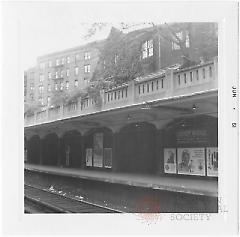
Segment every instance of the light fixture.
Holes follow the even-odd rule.
[[[185,123],[183,121],[181,124],[181,127],[185,127]]]
[[[196,110],[197,108],[195,104],[193,104],[192,109],[192,110]]]
[[[143,106],[140,108],[146,110],[151,109],[151,107],[149,103],[147,102],[143,102]]]

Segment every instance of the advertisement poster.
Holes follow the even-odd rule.
[[[92,166],[92,148],[87,148],[86,151],[86,166]]]
[[[95,135],[94,133],[93,150],[93,166],[96,167],[103,167],[103,133],[96,133]]]
[[[176,149],[174,148],[168,148],[164,149],[164,172],[167,173],[172,173],[176,174]]]
[[[218,148],[216,147],[209,147],[206,149],[207,163],[207,174],[208,176],[217,177],[218,175]]]
[[[178,174],[194,175],[205,176],[205,149],[203,148],[179,148],[177,149],[178,165]]]
[[[112,148],[104,148],[104,167],[107,168],[112,168]]]

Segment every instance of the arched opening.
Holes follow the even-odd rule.
[[[28,162],[27,161],[27,139],[24,135],[24,163]]]
[[[98,128],[90,130],[84,137],[84,151],[85,163],[86,167],[90,167],[105,168],[107,169],[112,168],[113,145],[113,135],[112,131],[108,128],[102,127],[104,128]]]
[[[118,165],[118,170],[122,172],[150,173],[154,173],[156,170],[156,145],[155,147],[156,141],[156,129],[154,125],[147,123],[143,122],[139,123],[130,124],[121,129],[118,135],[117,143]]]
[[[43,140],[43,147],[42,152],[43,164],[48,165],[57,165],[58,163],[59,146],[58,142],[58,137],[55,133],[51,133],[47,135],[46,135],[44,139]]]
[[[218,177],[218,122],[217,118],[205,115],[201,115],[192,117],[180,118],[174,120],[165,127],[164,132],[164,157],[163,161],[164,165],[164,172],[167,174],[189,175]]]
[[[81,145],[82,147],[81,140],[81,135],[78,131],[74,130],[73,131],[69,131],[64,134],[61,144],[62,152],[61,164],[68,167],[79,167],[81,166],[82,154],[82,150]]]
[[[34,135],[34,136],[30,138],[30,139],[27,143],[27,161],[28,163],[39,164],[40,162],[40,148],[41,150],[40,141],[41,143],[40,139],[38,135]]]

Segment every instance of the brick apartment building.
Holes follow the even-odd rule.
[[[83,88],[87,86],[98,62],[99,48],[102,43],[100,41],[77,47],[45,55],[38,58],[36,67],[28,69],[25,73],[26,74],[25,85],[26,90],[25,94],[26,102],[30,103],[36,101],[43,105],[49,105],[53,90],[58,91],[71,90],[78,87]]]
[[[172,24],[156,26],[133,31],[125,34],[113,27],[105,43],[104,48],[100,57],[99,64],[97,68],[96,77],[101,77],[105,78],[112,77],[120,81],[126,81],[134,79],[139,76],[143,76],[160,70],[175,64],[180,64],[185,67],[186,60],[190,60],[192,64],[201,62],[199,60],[207,61],[218,55],[217,36],[217,23],[172,23]],[[179,39],[179,45],[175,38]]]
[[[208,60],[217,55],[217,24],[213,23],[181,23],[180,27],[176,27],[175,24],[170,24],[168,29],[164,28],[160,31],[153,27],[133,31],[129,33],[125,34],[113,27],[107,39],[103,41],[94,42],[89,44],[46,55],[42,56],[37,59],[37,66],[29,69],[26,73],[26,90],[25,94],[26,102],[38,101],[43,105],[50,105],[52,91],[58,91],[71,90],[75,88],[82,88],[86,87],[91,79],[105,79],[111,77],[120,77],[120,81],[128,81],[140,76],[155,72],[175,64],[184,64],[183,52],[177,43],[169,37],[169,29],[180,39],[185,52],[193,63],[199,62],[201,58]]]

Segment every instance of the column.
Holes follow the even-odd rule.
[[[173,95],[174,87],[174,76],[173,71],[174,73],[174,69],[168,69],[165,74],[166,88],[167,92],[166,90],[166,94],[167,96],[171,96]]]
[[[214,75],[214,79],[216,87],[218,86],[218,57],[215,57],[214,60],[214,66],[213,70],[214,74],[213,77]]]
[[[81,139],[81,169],[84,169],[85,167],[85,150],[84,141],[84,137],[82,134]]]
[[[118,169],[118,157],[117,148],[118,132],[114,132],[113,134],[112,149],[112,172],[116,172]]]
[[[103,108],[105,103],[105,91],[104,90],[100,90],[101,104],[102,109]]]
[[[60,106],[60,118],[63,118],[64,116],[64,105],[62,103]]]
[[[134,104],[135,98],[135,84],[134,80],[130,81],[128,83],[128,103],[130,104]]]
[[[57,162],[57,166],[61,166],[62,165],[61,158],[61,154],[62,156],[61,151],[62,139],[64,139],[60,136],[58,136],[57,151],[58,149],[58,155],[57,159],[58,157]]]
[[[164,140],[163,135],[164,133],[162,129],[157,129],[156,132],[156,153],[157,163],[156,161],[157,169],[157,173],[159,174],[163,174],[164,172],[164,143],[163,145]]]
[[[43,161],[44,149],[44,140],[41,136],[40,138],[40,142],[39,153],[39,164],[42,165],[43,165]]]

